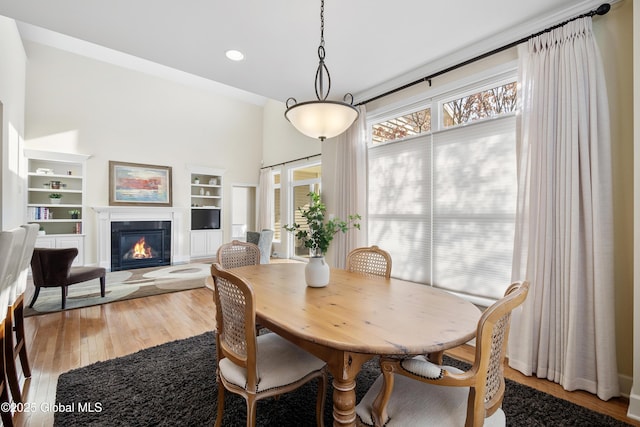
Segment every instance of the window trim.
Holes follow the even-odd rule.
[[[492,117],[488,117],[471,121],[472,122],[462,123],[445,127],[443,123],[443,116],[441,113],[445,104],[455,100],[486,91],[515,82],[519,86],[517,77],[517,75],[505,76],[499,80],[491,81],[484,80],[485,84],[474,87],[469,87],[465,92],[459,92],[452,96],[442,97],[437,100],[438,121],[439,120],[437,129],[433,131],[434,133],[440,131],[448,130],[470,125],[482,121],[496,119],[500,117],[505,117],[512,114],[517,114],[514,112],[505,113]]]
[[[367,140],[367,148],[402,141],[436,132],[461,126],[470,125],[471,123],[463,124],[444,128],[442,123],[441,104],[475,93],[509,83],[518,80],[518,64],[516,59],[497,66],[452,82],[428,88],[425,92],[397,102],[367,112],[366,120]],[[401,139],[374,144],[372,142],[372,128],[375,124],[396,118],[425,108],[431,108],[431,131],[423,134],[411,136]]]
[[[318,184],[318,188],[322,191],[322,158],[318,159],[311,159],[301,162],[297,162],[286,168],[287,181],[286,190],[287,195],[286,208],[286,220],[283,224],[293,224],[295,214],[294,211],[298,208],[293,204],[295,203],[294,192],[294,187],[298,186]],[[308,168],[320,165],[321,170],[319,178],[315,178],[300,180],[294,180],[293,177],[296,170]],[[283,232],[287,233],[287,258],[305,262],[308,259],[295,254],[295,234],[285,231]],[[281,188],[281,198],[283,193]],[[282,182],[282,175],[281,176],[281,184]]]
[[[489,121],[511,118],[515,120],[520,108],[518,102],[515,111],[452,126],[444,127],[441,111],[443,104],[460,98],[507,84],[515,82],[520,89],[517,61],[511,61],[501,65],[453,82],[448,83],[438,88],[430,88],[421,94],[368,112],[366,119],[366,127],[368,135],[367,152],[383,147],[389,144],[406,143],[417,138],[434,138],[437,134],[454,131],[469,126],[480,125]],[[373,144],[371,137],[373,125],[427,108],[431,108],[431,131],[399,139]],[[493,301],[490,296],[475,295],[447,290],[480,305],[490,305]],[[371,183],[367,179],[367,193]]]

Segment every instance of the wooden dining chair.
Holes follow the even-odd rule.
[[[261,263],[261,253],[259,246],[253,243],[234,240],[233,241],[222,245],[220,247],[217,254],[217,262],[225,269],[241,267],[251,265],[257,265]],[[258,322],[256,325],[256,333],[259,333],[263,328]]]
[[[258,246],[252,243],[251,243],[234,240],[232,242],[226,243],[220,246],[217,255],[217,262],[225,269],[240,267],[250,265],[256,265],[260,264],[260,250]]]
[[[504,297],[485,310],[478,323],[476,339],[475,359],[470,369],[465,372],[453,367],[436,365],[423,356],[408,358],[382,358],[380,364],[382,373],[367,392],[356,408],[359,424],[369,426],[423,426],[430,425],[458,427],[462,426],[505,425],[505,416],[501,406],[505,391],[504,362],[511,315],[512,311],[524,301],[528,293],[529,283],[513,283],[507,290]]]
[[[16,269],[16,274],[11,289],[4,333],[5,356],[4,360],[8,382],[14,402],[23,402],[20,389],[16,361],[19,357],[23,375],[26,379],[31,376],[25,339],[24,324],[24,295],[26,288],[29,267],[34,249],[39,228],[39,224],[27,224],[20,227],[25,230],[23,243]]]
[[[22,253],[22,248],[26,231],[20,227],[9,231],[0,231],[0,307],[4,307],[0,312],[0,358],[6,359],[4,342],[5,332],[5,328],[10,327],[6,322],[6,317],[9,310],[9,302],[13,284],[18,270],[19,258]],[[4,426],[12,426],[12,411],[5,406],[9,403],[9,387],[6,378],[6,365],[3,361],[0,365],[0,415]]]
[[[347,255],[346,264],[346,269],[351,272],[355,272],[370,275],[382,276],[383,277],[390,278],[391,275],[392,261],[390,254],[377,246],[373,245],[374,246],[357,248],[353,250]]]
[[[217,262],[211,268],[214,285],[217,327],[216,340],[218,399],[218,407],[215,425],[221,426],[224,410],[224,395],[225,389],[244,397],[247,407],[247,426],[254,426],[256,422],[256,406],[258,400],[292,391],[313,379],[318,377],[318,391],[316,407],[316,421],[318,426],[323,426],[323,411],[327,382],[326,363],[283,338],[273,333],[254,335],[255,325],[256,303],[251,285],[240,277],[223,269]]]

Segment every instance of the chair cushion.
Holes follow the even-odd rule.
[[[420,427],[428,426],[449,427],[459,427],[465,424],[469,387],[452,387],[431,385],[400,375],[395,375],[393,391],[387,407],[389,419],[385,426]],[[357,406],[356,411],[358,417],[363,424],[373,426],[372,407],[374,401],[384,383],[382,375],[380,375]],[[504,426],[506,421],[503,409],[499,409],[490,417],[485,419],[484,426]],[[448,371],[458,373],[463,372],[453,367],[443,367]]]
[[[70,270],[67,282],[67,284],[72,284],[86,281],[102,277],[106,275],[106,269],[101,267],[72,267]]]
[[[405,370],[423,378],[432,379],[438,379],[442,378],[444,369],[441,367],[429,361],[426,357],[421,355],[408,359],[402,359],[401,365]]]
[[[309,374],[322,368],[326,363],[274,333],[267,333],[257,337],[257,360],[259,380],[257,393],[294,383]],[[246,369],[235,364],[226,357],[219,362],[220,374],[229,382],[246,389],[247,373]]]

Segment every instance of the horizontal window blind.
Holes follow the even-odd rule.
[[[393,261],[392,276],[423,283],[486,300],[495,300],[502,296],[510,281],[515,217],[516,191],[515,116],[506,116],[399,142],[370,147],[369,152],[368,188],[369,243],[378,245],[391,253]]]
[[[435,286],[470,295],[495,299],[501,298],[509,284],[511,273],[517,191],[515,145],[515,116],[508,116],[434,134],[433,141],[433,271],[432,282]]]
[[[368,160],[368,243],[377,245],[386,250],[392,255],[392,272],[394,276],[406,280],[424,283],[429,282],[431,271],[431,254],[430,241],[426,236],[431,236],[431,183],[430,168],[431,160],[430,135],[369,148]]]

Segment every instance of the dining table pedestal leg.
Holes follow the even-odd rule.
[[[328,367],[333,377],[333,407],[334,427],[352,426],[356,426],[356,414],[355,410],[356,402],[356,376],[360,371],[363,364],[374,356],[363,354],[346,352],[342,352],[340,357],[328,362]]]

